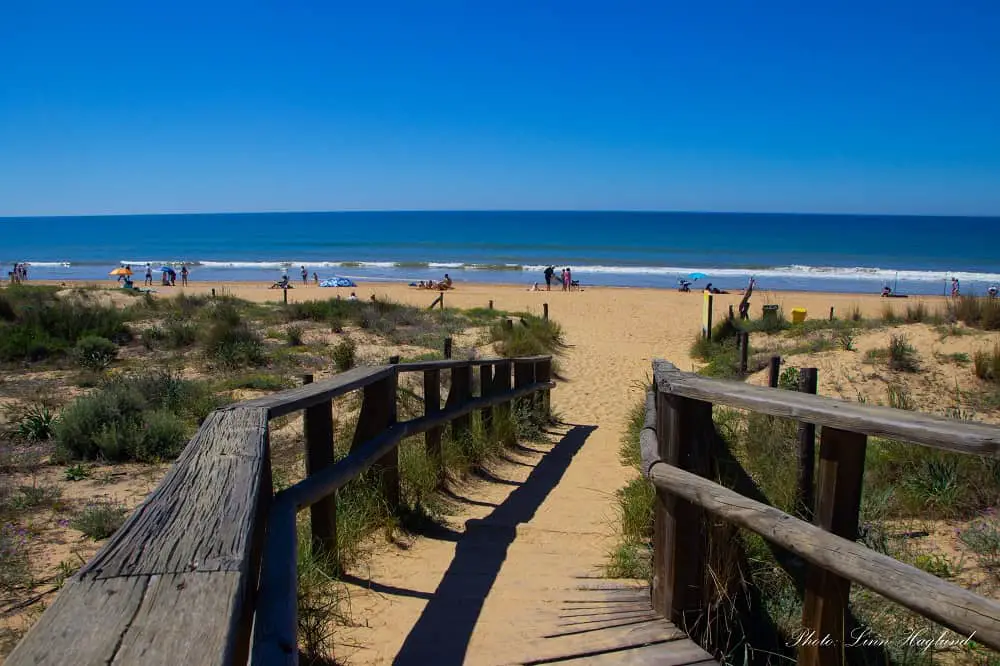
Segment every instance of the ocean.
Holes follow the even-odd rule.
[[[993,245],[1000,218],[781,214],[587,212],[454,212],[332,212],[205,214],[0,218],[0,257],[6,274],[15,262],[29,262],[29,280],[108,279],[108,271],[126,262],[139,272],[143,266],[188,263],[193,281],[264,281],[278,278],[285,267],[295,279],[302,264],[322,278],[340,276],[358,280],[407,282],[440,278],[448,272],[455,282],[542,283],[544,266],[569,267],[582,285],[676,288],[679,279],[695,272],[707,274],[695,286],[710,282],[721,289],[740,289],[754,275],[760,289],[878,293],[885,284],[904,294],[945,294],[951,276],[960,279],[963,293],[983,293],[992,283],[1000,284],[1000,256]]]

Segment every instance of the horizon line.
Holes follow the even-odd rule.
[[[444,213],[586,213],[663,214],[789,216],[801,215],[837,217],[911,217],[934,218],[975,218],[998,219],[1000,214],[891,213],[851,212],[769,211],[703,210],[590,208],[586,209],[554,208],[533,209],[529,208],[497,208],[491,209],[469,208],[418,208],[372,209],[307,210],[296,209],[276,210],[245,210],[166,212],[122,213],[118,212],[104,213],[55,214],[0,215],[0,221],[15,219],[53,219],[109,217],[172,217],[194,215],[216,215],[220,216],[247,215],[327,214]]]

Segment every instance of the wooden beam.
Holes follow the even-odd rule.
[[[332,408],[332,401],[311,406],[304,410],[305,463],[306,475],[310,476],[334,464],[334,432]],[[337,537],[336,532],[336,497],[332,495],[310,507],[311,540],[313,552],[323,556],[334,556],[336,552]],[[308,374],[303,377],[304,384],[313,383],[313,376]]]
[[[866,445],[866,437],[861,434],[824,427],[822,431],[819,472],[819,500],[816,509],[815,524],[826,531],[853,542],[857,539],[858,517],[861,501]],[[827,639],[832,645],[822,646],[809,641],[800,648],[798,662],[802,666],[838,666],[846,662],[845,644],[850,641],[846,621],[851,581],[813,564],[807,575],[802,621],[804,630],[810,632],[821,640]]]
[[[352,452],[369,440],[377,436],[396,422],[396,377],[392,374],[364,388],[363,401],[351,449]],[[398,461],[398,449],[394,447],[385,453],[371,466],[379,478],[380,491],[387,506],[393,511],[400,505],[400,491]]]
[[[975,640],[995,650],[1000,650],[1000,602],[978,595],[916,568],[800,520],[776,508],[750,499],[709,480],[661,462],[654,462],[647,475],[657,488],[676,495],[734,524],[757,533],[769,541],[836,575],[853,581],[932,620],[965,636],[975,633]]]
[[[472,366],[467,365],[451,368],[451,384],[445,407],[453,408],[462,406],[469,402],[472,397]],[[471,421],[470,415],[466,413],[451,420],[452,438],[457,442],[465,442],[470,433]]]
[[[663,392],[722,405],[864,434],[911,442],[940,449],[1000,458],[1000,430],[997,426],[956,420],[922,413],[866,405],[820,396],[808,395],[792,391],[776,391],[739,382],[708,378],[680,371],[667,362],[657,361],[655,372],[656,383]]]
[[[815,427],[812,423],[800,422],[798,428],[798,477],[796,502],[798,515],[805,520],[812,520],[814,508]],[[818,380],[816,368],[801,368],[798,390],[802,393],[815,395],[817,391]]]
[[[321,403],[329,401],[334,398],[348,393],[380,380],[395,373],[393,366],[375,366],[373,367],[357,367],[324,380],[241,403],[224,409],[230,410],[247,408],[252,409],[267,409],[269,419],[273,419]]]
[[[424,371],[423,393],[424,397],[424,416],[432,417],[441,411],[440,390],[440,369],[429,369]],[[444,480],[444,467],[442,453],[442,427],[428,429],[425,433],[425,451],[434,464],[437,472],[439,484]]]
[[[480,397],[487,397],[491,395],[493,391],[493,365],[483,365],[479,367],[480,373]],[[493,415],[493,407],[486,407],[481,411],[480,416],[484,431],[490,435],[494,432]]]

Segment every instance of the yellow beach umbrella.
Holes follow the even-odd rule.
[[[108,275],[117,276],[132,276],[132,271],[127,268],[121,267],[111,271]]]

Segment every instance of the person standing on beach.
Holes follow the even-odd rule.
[[[319,282],[318,275],[316,272],[313,272],[312,276],[314,284],[318,286]]]
[[[551,290],[551,283],[554,276],[554,266],[549,265],[544,271],[544,276],[546,284],[546,290],[549,291]]]
[[[144,286],[152,286],[152,272],[150,264],[147,263],[145,273],[145,279]]]
[[[308,281],[308,274],[307,270],[303,264],[300,268],[301,268],[301,276],[303,285],[307,285]]]
[[[571,268],[567,267],[564,274],[564,291],[570,291],[572,283],[571,272]]]
[[[188,286],[188,279],[189,271],[186,265],[187,264],[183,264],[181,270],[182,286]]]

